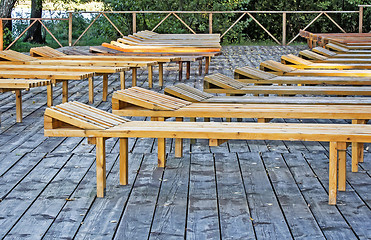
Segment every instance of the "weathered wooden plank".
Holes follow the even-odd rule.
[[[219,239],[220,235],[217,197],[215,177],[215,173],[213,155],[204,153],[202,154],[191,154],[191,162],[188,205],[188,213],[186,233],[186,239],[192,239],[198,238],[203,239]]]
[[[127,204],[126,209],[119,222],[116,233],[114,237],[116,239],[131,239],[136,238],[141,239],[148,238],[150,231],[156,203],[158,196],[163,174],[163,168],[157,168],[157,154],[146,154],[138,174],[138,177],[134,185]]]
[[[154,216],[149,239],[171,239],[169,238],[177,239],[185,237],[185,228],[187,219],[188,189],[190,166],[190,155],[186,154],[183,158],[178,158],[170,157],[167,161],[166,169],[164,173],[160,191]]]
[[[138,170],[143,158],[143,154],[132,154],[129,159],[129,186],[119,186],[119,173],[118,160],[114,161],[108,162],[107,169],[109,169],[107,179],[107,196],[104,198],[96,199],[94,191],[95,181],[91,180],[95,178],[95,172],[94,167],[90,169],[86,176],[71,197],[75,201],[68,201],[56,219],[55,222],[44,236],[47,239],[71,239],[74,237],[78,239],[88,238],[92,239],[103,238],[112,238],[115,229],[128,197]],[[114,159],[115,154],[106,159]]]
[[[241,172],[239,171],[239,162],[235,153],[225,153],[223,154],[215,154],[215,164],[217,188],[217,196],[219,208],[220,224],[220,230],[222,238],[229,239],[227,238],[236,239],[255,239],[255,235],[253,226],[253,222],[250,214],[249,207],[242,179]]]
[[[11,169],[12,167],[16,165],[21,158],[25,156],[22,154],[18,154],[12,153],[6,152],[8,153],[0,153],[0,166],[1,164],[0,172],[0,176],[1,176]]]
[[[268,239],[292,239],[292,236],[288,227],[284,216],[281,210],[277,199],[275,195],[271,184],[266,173],[266,170],[259,154],[257,153],[238,153],[238,156],[244,184],[253,223],[256,235],[257,238]]]
[[[291,233],[295,239],[314,239],[325,238],[314,217],[311,212],[307,203],[303,197],[290,171],[282,158],[281,154],[266,152],[261,155],[268,173],[271,182],[280,205],[283,211]]]

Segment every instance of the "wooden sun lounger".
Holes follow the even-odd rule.
[[[183,121],[184,117],[195,118],[200,117],[206,119],[207,122],[209,118],[256,118],[258,122],[265,123],[275,118],[316,119],[351,119],[355,124],[366,123],[371,117],[371,105],[352,106],[348,105],[314,105],[282,104],[236,104],[214,103],[194,103],[186,101],[170,96],[137,87],[124,90],[117,91],[113,94],[112,101],[112,113],[121,116],[136,116],[151,117],[152,120],[164,120],[170,117],[175,117],[177,121]],[[175,143],[175,156],[180,157],[182,156],[181,140]],[[357,161],[352,162],[352,172],[358,171]]]
[[[352,58],[343,57],[345,58],[329,57],[327,57],[323,55],[317,53],[313,51],[308,50],[304,50],[299,52],[299,56],[304,59],[310,60],[314,63],[336,63],[343,64],[343,63],[347,64],[351,63],[352,64],[371,64],[371,55],[367,58],[360,58],[362,57],[356,58],[358,57]],[[348,54],[349,56],[353,56],[352,54]]]
[[[67,103],[68,99],[68,80],[81,80],[88,79],[89,83],[89,101],[93,103],[94,93],[94,86],[93,82],[94,72],[67,72],[45,71],[38,71],[34,70],[34,71],[28,70],[30,71],[0,71],[0,78],[10,78],[33,79],[50,79],[52,84],[55,84],[62,81],[62,101]],[[49,89],[47,99],[47,105],[52,107],[53,103],[53,99],[51,94],[52,92],[52,85],[48,85]]]
[[[327,57],[332,59],[337,58],[344,58],[359,59],[365,59],[370,60],[371,58],[371,54],[349,54],[351,53],[347,54],[337,53],[328,49],[320,47],[315,47],[317,48],[313,48],[312,51],[319,54]]]
[[[341,46],[337,44],[333,43],[329,43],[324,46],[328,49],[332,50],[339,53],[348,54],[371,54],[371,47],[362,47],[360,50],[359,47],[354,48],[352,47],[347,47]]]
[[[277,76],[270,78],[261,79],[257,79],[252,77],[248,77],[241,79],[234,79],[224,75],[218,73],[211,75],[205,76],[204,81],[204,90],[208,92],[209,91],[215,89],[240,89],[253,85],[269,85],[273,84],[284,85],[342,85],[355,85],[364,86],[371,85],[371,78],[352,77],[335,77],[331,78],[325,77],[307,77]],[[249,69],[243,68],[244,71]]]
[[[354,64],[348,63],[343,63],[339,64],[333,63],[314,63],[297,56],[290,54],[286,55],[281,56],[281,63],[288,65],[297,69],[336,69],[341,70],[362,69],[371,69],[371,62],[370,64],[358,63]]]
[[[158,151],[159,167],[165,167],[166,138],[184,139],[182,138],[209,139],[210,145],[216,145],[220,139],[226,140],[231,139],[257,140],[320,141],[330,142],[329,155],[329,204],[336,204],[337,188],[341,191],[345,190],[346,155],[345,151],[348,143],[356,144],[360,143],[371,142],[371,126],[362,124],[316,124],[242,123],[202,122],[167,122],[145,121],[141,122],[135,121],[131,122],[100,110],[80,103],[72,102],[55,107],[46,109],[45,114],[44,132],[45,136],[62,137],[90,137],[96,145],[97,185],[97,197],[105,197],[106,182],[105,139],[113,137],[120,137],[120,184],[124,185],[128,183],[128,137],[158,138]],[[359,157],[359,151],[352,151]]]
[[[12,64],[29,65],[50,65],[54,66],[58,65],[69,66],[94,67],[129,67],[132,71],[132,76],[133,86],[136,86],[137,74],[137,68],[143,67],[147,67],[148,71],[149,85],[152,85],[153,79],[153,66],[157,64],[157,62],[153,61],[144,62],[144,61],[135,62],[131,61],[126,62],[108,61],[93,61],[83,60],[79,61],[63,60],[42,60],[20,53],[10,50],[0,51],[0,60],[0,64],[10,64],[6,61],[12,61],[11,65]]]
[[[199,90],[182,83],[179,83],[173,86],[169,86],[164,89],[164,93],[168,95],[176,97],[187,101],[194,102],[224,103],[258,104],[290,104],[329,105],[367,105],[371,104],[371,98],[367,97],[330,97],[318,96],[314,97],[302,96],[298,97],[292,96],[289,97],[285,96],[216,96]]]
[[[50,80],[37,79],[39,80],[21,79],[0,79],[0,93],[9,92],[9,91],[13,91],[15,92],[16,100],[16,122],[22,122],[22,96],[21,91],[24,90],[28,90],[31,88],[43,86],[48,86],[47,89],[47,96],[52,99],[52,92],[50,87],[48,87],[52,84]],[[1,125],[1,120],[0,123]]]
[[[268,61],[265,61],[260,64],[260,68],[261,70],[273,73],[277,75],[303,76],[333,76],[331,77],[340,76],[346,77],[344,76],[355,77],[371,77],[371,70],[299,70],[293,67],[271,60],[266,60]]]

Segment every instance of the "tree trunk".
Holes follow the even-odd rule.
[[[17,0],[0,0],[0,18],[11,18],[11,13]],[[12,21],[10,20],[8,21],[3,21],[3,28],[5,34],[7,31],[11,32],[12,30]],[[12,39],[11,35],[5,35],[4,40],[5,42],[9,42],[9,44],[12,40]]]
[[[45,43],[45,38],[42,37],[42,31],[40,22],[36,22],[28,31],[26,36],[23,41],[26,42],[26,41],[36,43]],[[32,0],[31,5],[31,18],[41,18],[42,16],[42,0]],[[34,20],[31,20],[30,23],[31,24]]]

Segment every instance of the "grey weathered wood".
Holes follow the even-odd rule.
[[[295,239],[311,239],[324,238],[324,236],[308,206],[292,176],[290,171],[282,158],[281,154],[267,152],[262,154],[263,160],[278,200],[283,211],[287,222],[289,226],[291,233]]]
[[[223,154],[215,154],[215,164],[217,188],[217,196],[219,208],[220,224],[220,230],[222,238],[239,239],[255,239],[255,235],[253,227],[253,221],[251,220],[249,207],[242,179],[241,173],[239,170],[239,162],[235,153],[225,153]]]
[[[238,153],[238,156],[244,184],[248,201],[250,208],[251,216],[257,238],[268,239],[291,239],[292,236],[286,222],[283,214],[280,208],[279,203],[273,191],[273,189],[268,178],[262,161],[258,153]]]
[[[187,214],[186,236],[187,239],[219,239],[220,235],[217,197],[213,156],[212,154],[202,153],[204,154],[191,154],[191,162],[189,190],[188,215]]]
[[[304,158],[299,152],[294,154],[283,154],[284,159],[290,170],[300,190],[317,222],[327,239],[356,239],[356,236],[341,214],[337,207],[326,204],[328,197],[326,192],[321,185],[321,183]]]
[[[167,161],[167,165],[164,173],[156,209],[154,216],[149,239],[168,239],[170,238],[177,239],[185,237],[185,231],[187,211],[188,195],[188,187],[190,168],[190,155],[186,154],[183,158],[174,158],[172,155]]]

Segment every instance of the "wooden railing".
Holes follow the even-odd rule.
[[[192,33],[195,34],[197,33],[179,17],[179,14],[207,14],[209,18],[209,33],[213,33],[213,15],[218,14],[241,14],[239,18],[223,33],[221,33],[221,39],[242,19],[246,16],[250,18],[261,28],[278,44],[289,45],[299,37],[299,28],[297,35],[287,42],[287,14],[317,14],[315,18],[310,22],[302,29],[305,30],[315,22],[322,16],[327,17],[340,31],[345,33],[345,30],[333,19],[328,15],[332,13],[339,14],[349,13],[348,14],[359,14],[359,32],[362,33],[363,23],[363,16],[364,8],[371,7],[371,5],[359,5],[359,11],[112,11],[90,12],[68,12],[68,18],[55,18],[51,19],[43,18],[0,18],[0,50],[3,50],[3,21],[8,20],[30,20],[31,24],[10,44],[5,49],[9,49],[31,26],[37,22],[40,22],[41,24],[57,43],[62,47],[61,43],[57,39],[46,26],[43,22],[45,20],[65,20],[69,22],[68,33],[68,45],[74,47],[96,21],[100,17],[102,16],[107,19],[110,23],[120,35],[124,36],[117,26],[113,23],[107,15],[110,14],[132,14],[132,29],[134,34],[137,30],[137,14],[168,14],[151,30],[153,31],[157,29],[167,18],[173,15]],[[252,14],[282,14],[282,40],[281,42],[258,21]],[[74,42],[72,38],[72,23],[74,14],[82,14],[84,13],[97,14],[90,24]]]

